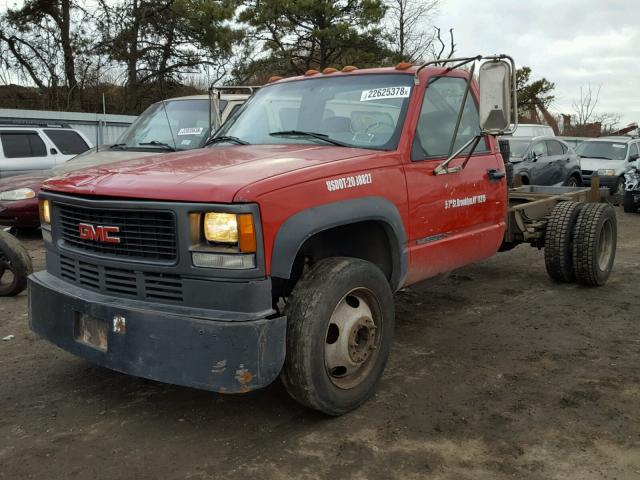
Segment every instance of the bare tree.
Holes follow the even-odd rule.
[[[580,98],[573,103],[574,114],[570,117],[573,123],[571,127],[575,134],[608,134],[616,131],[621,119],[621,115],[614,113],[598,113],[597,110],[602,85],[595,88],[588,84],[580,88]]]
[[[449,28],[449,39],[447,44],[442,38],[441,33],[441,29],[437,27],[434,27],[436,33],[434,39],[429,47],[430,53],[430,57],[436,60],[443,60],[451,58],[455,52],[457,45],[455,44],[454,37],[453,28]]]
[[[436,34],[431,27],[431,21],[439,6],[441,0],[387,0],[385,4],[387,8],[387,18],[390,25],[388,32],[391,38],[392,48],[400,59],[412,62],[417,62],[424,59],[432,50],[433,43],[436,38]]]
[[[579,100],[574,102],[573,104],[575,123],[579,126],[594,122],[594,113],[598,103],[601,89],[601,85],[594,91],[590,83],[588,85],[580,87],[580,96]]]

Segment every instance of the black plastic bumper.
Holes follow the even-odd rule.
[[[161,311],[158,306],[150,303],[107,296],[63,281],[46,272],[39,272],[29,276],[29,319],[32,330],[52,343],[69,352],[96,364],[121,372],[163,382],[225,393],[243,392],[263,387],[271,383],[278,375],[284,362],[285,348],[286,317],[244,321],[229,321],[229,312],[210,311],[211,315],[206,317],[192,317],[186,308],[184,314]],[[102,349],[85,343],[79,335],[79,319],[87,316],[97,323],[105,322],[106,346]]]
[[[614,188],[617,184],[620,179],[620,176],[600,176],[600,186],[605,187]],[[583,182],[585,186],[591,186],[591,175],[583,175]]]

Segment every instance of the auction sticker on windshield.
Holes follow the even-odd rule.
[[[410,97],[411,87],[401,86],[396,87],[388,87],[366,90],[362,92],[360,101],[368,101],[380,99],[397,98],[405,98]]]
[[[205,128],[199,127],[200,128],[196,127],[197,128],[182,128],[178,131],[177,135],[179,136],[188,135],[201,135],[204,129]]]

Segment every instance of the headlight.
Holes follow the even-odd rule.
[[[256,252],[256,236],[252,214],[238,214],[210,212],[205,214],[204,219],[204,235],[207,241],[229,245],[238,245],[240,252]]]
[[[28,199],[35,198],[36,194],[32,189],[28,188],[19,188],[21,189],[12,190],[8,191],[0,192],[0,201],[11,201],[24,200]]]
[[[45,199],[39,202],[40,219],[43,224],[50,225],[51,223],[51,219],[50,204],[49,200]]]
[[[616,176],[616,174],[615,170],[611,169],[600,169],[602,170],[598,170],[597,172],[599,176]]]

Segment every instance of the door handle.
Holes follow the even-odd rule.
[[[506,172],[497,170],[498,169],[488,169],[487,172],[490,181],[493,181],[500,180],[506,176]]]

